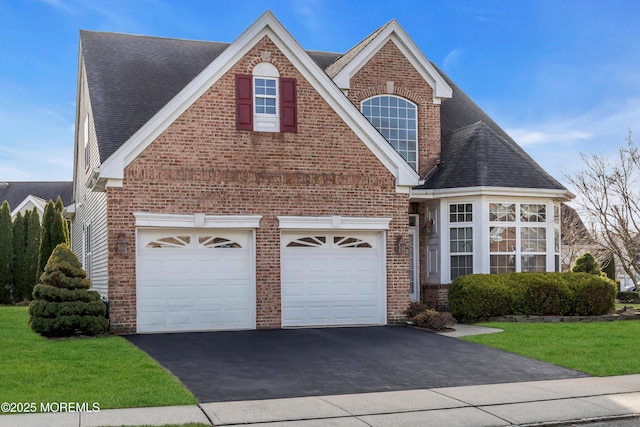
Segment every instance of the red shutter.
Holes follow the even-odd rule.
[[[297,114],[296,91],[296,80],[293,78],[280,78],[280,132],[297,132]]]
[[[236,129],[241,130],[253,130],[253,104],[252,75],[240,75],[239,73],[236,77]]]

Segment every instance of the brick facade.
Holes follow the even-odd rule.
[[[107,188],[109,268],[109,292],[112,332],[131,333],[136,331],[135,245],[130,243],[128,255],[115,254],[115,243],[121,232],[129,242],[136,242],[133,212],[181,214],[202,213],[220,215],[263,215],[260,226],[256,231],[256,316],[258,328],[277,328],[281,326],[280,269],[280,231],[276,217],[280,215],[383,217],[392,218],[387,235],[387,319],[391,324],[404,320],[403,312],[409,301],[409,254],[395,254],[395,239],[408,236],[408,195],[396,193],[395,178],[303,77],[267,37],[258,43],[174,122],[126,168],[122,188]],[[297,85],[298,133],[272,133],[235,130],[235,74],[248,74],[266,56],[282,76],[296,78]],[[363,94],[372,94],[389,81],[395,81],[395,90],[419,105],[420,169],[425,171],[439,153],[439,106],[434,105],[430,88],[394,46],[387,44],[354,78],[349,96],[357,106]]]
[[[433,102],[433,90],[392,41],[388,41],[350,80],[349,99],[359,108],[361,102],[373,96],[391,93],[409,100],[418,105],[418,173],[423,178],[440,157],[441,147],[440,105]],[[390,92],[388,82],[393,82],[393,90]]]

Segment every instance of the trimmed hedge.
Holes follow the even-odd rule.
[[[624,292],[619,292],[616,297],[620,302],[621,303],[625,304],[626,303],[634,304],[635,303],[640,303],[640,294],[637,293],[639,292],[631,291],[622,291]]]
[[[534,315],[601,315],[613,311],[617,289],[615,282],[605,277],[586,273],[513,273],[504,275],[486,274],[475,274],[460,277],[453,281],[449,290],[449,305],[454,318],[472,321],[511,314]]]

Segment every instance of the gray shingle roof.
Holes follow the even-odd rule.
[[[58,182],[0,182],[0,203],[7,200],[12,210],[16,208],[30,195],[40,198],[46,201],[52,200],[55,201],[59,195],[66,207],[72,202],[73,190],[73,183],[69,181],[60,181]]]
[[[376,36],[386,28],[390,24],[388,23],[377,29],[372,33],[352,48],[333,63],[329,66],[323,68],[332,79],[367,46],[370,42],[374,40]]]
[[[99,145],[100,161],[104,162],[112,154],[175,96],[230,45],[226,43],[208,42],[179,39],[174,39],[82,30],[80,36],[89,89],[89,93]],[[324,69],[336,60],[341,54],[310,51],[308,55]]]
[[[453,90],[453,98],[442,101],[441,108],[441,122],[442,142],[441,163],[434,172],[426,179],[425,184],[416,188],[435,189],[486,186],[567,190],[566,188],[545,171],[499,126],[458,87],[448,76],[438,69]]]
[[[228,47],[228,43],[207,42],[102,32],[81,31],[80,36],[99,148],[101,163],[110,156]],[[493,186],[556,189],[566,189],[549,175],[529,156],[447,76],[437,69],[453,89],[453,98],[443,101],[441,108],[442,146],[442,164],[421,188],[448,188],[487,185]],[[385,27],[382,26],[344,55],[337,53],[308,51],[309,56],[323,69],[334,72],[344,66],[348,56],[361,49]]]
[[[125,142],[219,55],[229,45],[224,43],[201,42],[112,33],[81,31],[80,36],[96,132],[99,144],[100,161],[103,162]]]

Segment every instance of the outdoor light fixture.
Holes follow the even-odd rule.
[[[119,255],[126,255],[128,252],[128,243],[124,233],[120,233],[117,240],[116,245],[116,253]]]
[[[396,254],[404,254],[406,251],[407,241],[401,235],[396,241],[395,246],[395,250]]]

